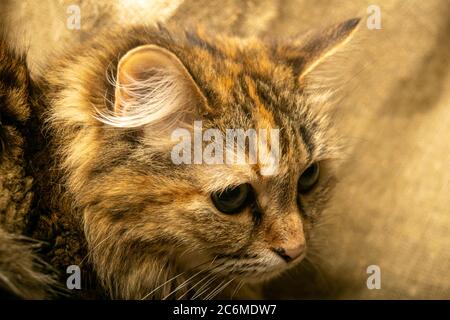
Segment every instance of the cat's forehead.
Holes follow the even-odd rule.
[[[257,38],[211,37],[203,33],[187,34],[188,41],[181,56],[184,62],[213,110],[218,110],[217,116],[231,125],[240,125],[244,127],[250,123],[255,128],[287,128],[299,125],[302,118],[301,110],[305,105],[302,86],[299,82],[290,66],[278,59],[271,45]]]
[[[196,38],[191,35],[190,40],[185,46],[185,63],[191,71],[195,79],[211,98],[217,102],[228,103],[240,98],[244,95],[251,96],[254,100],[265,91],[278,91],[294,89],[298,84],[290,66],[283,63],[276,56],[272,47],[257,38],[241,39],[231,37],[209,38],[198,33]]]
[[[303,95],[302,89],[289,66],[282,63],[276,59],[270,46],[258,39],[217,38],[213,39],[205,37],[192,35],[189,45],[190,59],[187,63],[193,77],[214,110],[220,110],[215,114],[212,129],[215,125],[224,132],[229,129],[259,130],[278,130],[279,157],[277,171],[269,176],[260,175],[260,167],[251,165],[240,169],[247,170],[249,176],[257,177],[255,180],[278,184],[289,179],[291,174],[295,174],[312,159],[311,148],[313,132],[309,133],[303,123],[308,122],[306,108],[307,103]]]

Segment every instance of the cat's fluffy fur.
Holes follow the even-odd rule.
[[[17,53],[8,46],[0,34],[0,296],[15,298],[41,299],[51,297],[55,280],[51,275],[50,267],[37,254],[41,244],[27,237],[30,224],[30,216],[33,209],[33,178],[30,173],[28,160],[29,148],[27,138],[29,121],[31,116],[30,79],[24,55]]]
[[[301,235],[307,242],[334,183],[333,168],[335,159],[339,157],[339,143],[329,116],[325,92],[309,92],[305,72],[326,53],[346,39],[358,23],[357,18],[291,42],[264,41],[254,38],[242,39],[225,36],[212,36],[200,31],[196,32],[140,27],[109,32],[86,44],[67,51],[65,56],[57,58],[46,74],[37,83],[42,93],[36,96],[45,111],[39,110],[40,120],[46,123],[53,150],[54,171],[58,179],[51,191],[54,203],[60,202],[61,217],[68,217],[84,227],[84,235],[79,241],[87,244],[89,261],[107,294],[114,298],[212,298],[217,296],[230,297],[237,287],[227,291],[227,286],[267,279],[292,266],[284,262],[268,249],[271,244]],[[169,129],[179,126],[189,127],[193,120],[203,120],[203,129],[214,128],[224,131],[229,128],[280,128],[280,162],[277,174],[266,177],[261,175],[257,166],[199,165],[174,165],[170,157],[170,147],[160,141],[169,141]],[[140,121],[130,124],[114,105],[117,99],[117,85],[109,75],[117,76],[119,61],[132,49],[151,44],[174,55],[183,66],[198,89],[196,102],[174,106],[162,117],[155,116],[145,103],[137,103],[133,116]],[[210,200],[210,194],[244,183],[250,183],[256,191],[257,200],[238,215],[228,216],[217,211]],[[320,181],[311,193],[301,196],[297,195],[297,182],[301,173],[313,162],[321,162]],[[173,92],[173,86],[159,86],[165,98]],[[71,264],[82,264],[75,256]],[[249,291],[242,291],[241,296],[249,296]],[[143,119],[152,119],[148,126]],[[171,99],[175,104],[183,99]]]
[[[220,292],[205,289],[226,284],[234,278],[238,280],[263,279],[285,268],[265,273],[275,258],[258,255],[265,242],[290,237],[291,226],[302,224],[307,239],[333,184],[332,160],[338,157],[338,145],[323,100],[305,90],[306,80],[300,77],[309,61],[316,59],[317,48],[326,48],[328,44],[315,39],[302,49],[303,42],[280,43],[228,37],[212,37],[202,32],[172,32],[163,28],[157,29],[141,27],[104,35],[88,46],[73,49],[46,78],[47,98],[52,103],[48,114],[61,159],[61,168],[65,173],[65,182],[75,210],[83,222],[91,260],[102,283],[113,298],[213,297]],[[99,119],[97,111],[106,114],[113,109],[115,87],[108,79],[108,74],[116,74],[120,58],[132,49],[147,44],[156,45],[174,54],[186,68],[204,96],[206,104],[191,105],[193,117],[204,121],[204,129],[280,127],[281,158],[279,174],[265,179],[249,167],[206,166],[176,166],[170,160],[170,149],[153,144],[155,140],[166,138],[166,132],[132,125],[121,125],[121,116]],[[209,193],[249,181],[258,188],[259,206],[245,211],[245,215],[231,217],[218,213],[210,203]],[[322,163],[321,182],[310,195],[303,197],[298,208],[296,185],[299,174],[314,160]],[[327,37],[321,40],[332,42],[344,32],[354,29],[355,20],[326,31]],[[203,285],[204,293],[194,290],[186,296],[188,288],[196,284]]]

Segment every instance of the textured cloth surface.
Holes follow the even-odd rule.
[[[329,67],[336,79],[330,79],[330,84],[342,88],[337,122],[343,133],[349,137],[350,148],[341,173],[341,181],[324,219],[326,223],[320,232],[322,240],[313,265],[305,264],[295,272],[280,279],[266,291],[270,297],[395,298],[450,298],[450,148],[450,18],[450,2],[446,0],[418,1],[385,0],[377,2],[381,10],[381,30],[368,30],[364,21],[350,47],[344,52],[338,64]],[[31,65],[35,67],[45,61],[46,55],[61,46],[85,39],[103,27],[125,21],[130,17],[147,22],[155,17],[185,24],[205,23],[210,30],[225,31],[243,35],[289,36],[356,16],[365,16],[371,1],[319,1],[292,0],[276,1],[201,0],[165,2],[156,0],[151,15],[143,15],[144,9],[129,5],[124,10],[98,0],[95,5],[81,0],[82,30],[77,33],[65,27],[65,10],[70,1],[57,1],[57,6],[51,6],[52,1],[42,1],[38,10],[28,1],[18,9],[11,1],[8,8],[10,25],[17,26],[21,18],[28,17],[28,24],[20,24],[19,34],[33,33],[29,41]],[[378,265],[381,269],[381,290],[369,290],[366,285],[367,276],[366,269],[369,265]],[[57,18],[42,19],[43,13],[53,11]]]

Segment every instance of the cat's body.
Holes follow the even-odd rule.
[[[28,298],[36,299],[49,297],[55,282],[51,275],[51,270],[38,255],[39,243],[26,236],[30,236],[31,216],[35,213],[33,196],[34,192],[32,171],[30,163],[34,139],[31,134],[32,104],[32,89],[25,57],[9,47],[3,36],[0,35],[0,296]]]
[[[242,283],[262,282],[295,265],[305,254],[314,224],[318,219],[334,182],[332,161],[339,157],[339,145],[326,110],[328,104],[324,94],[308,91],[305,75],[324,57],[351,34],[359,20],[350,20],[292,43],[264,42],[258,39],[243,39],[160,28],[137,27],[104,34],[78,48],[73,48],[49,67],[48,72],[36,82],[39,88],[37,116],[48,129],[52,176],[50,208],[56,208],[59,214],[48,216],[75,230],[81,225],[85,235],[79,238],[80,253],[87,246],[87,263],[72,247],[62,253],[75,260],[69,264],[91,265],[107,295],[114,298],[204,298],[246,296],[251,292],[237,290]],[[217,129],[223,133],[228,129],[280,129],[280,159],[275,175],[261,175],[262,163],[238,165],[175,165],[171,158],[171,131],[180,127],[191,131],[193,121],[203,121],[203,129]],[[232,215],[216,203],[221,194],[242,186],[247,201]],[[300,185],[301,179],[315,170],[317,175],[309,186]]]

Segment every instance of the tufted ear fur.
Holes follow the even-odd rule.
[[[206,100],[188,71],[182,63],[172,52],[156,45],[143,45],[130,50],[120,59],[117,70],[114,99],[114,110],[106,114],[101,114],[100,121],[116,127],[135,128],[147,125],[157,125],[168,126],[182,119],[186,119],[196,113],[202,105],[206,104]]]
[[[276,49],[276,54],[293,67],[295,73],[300,82],[306,76],[328,57],[334,54],[338,48],[344,44],[350,39],[360,22],[360,18],[354,18],[335,25],[331,26],[319,31],[314,31],[307,34],[298,40],[291,43],[279,45]]]

